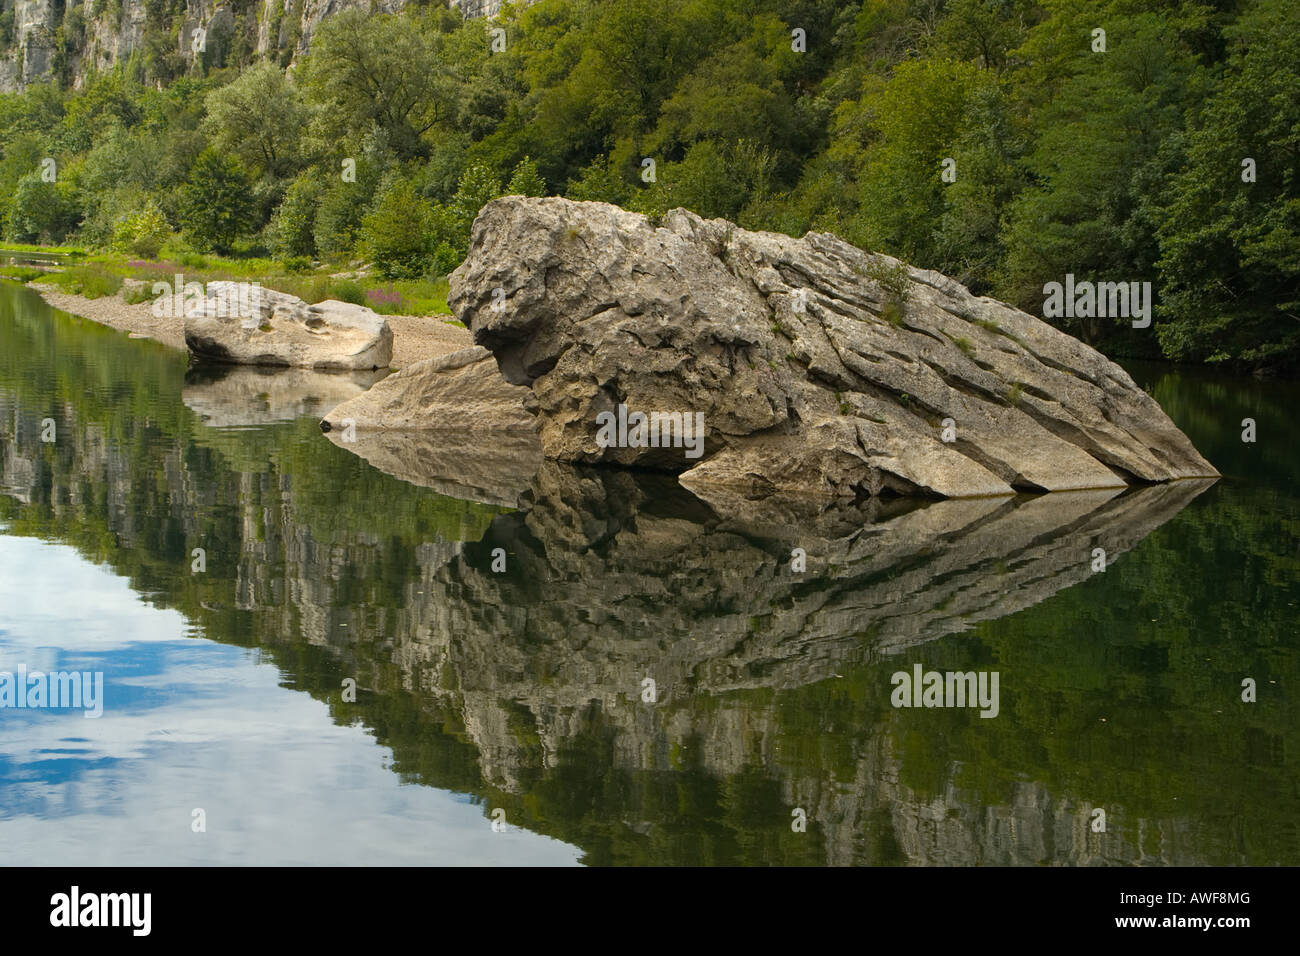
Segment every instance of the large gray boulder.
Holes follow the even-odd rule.
[[[1218,474],[1122,368],[1067,334],[1002,302],[974,295],[950,278],[859,249],[829,234],[811,233],[802,238],[756,232],[675,209],[658,223],[608,204],[508,196],[485,205],[474,225],[468,258],[451,276],[449,303],[480,344],[492,351],[506,380],[531,389],[545,455],[564,461],[651,467],[677,471],[686,486],[726,485],[756,496],[778,491],[839,496],[893,492],[958,497],[1108,487]],[[636,413],[680,413],[686,423],[703,416],[705,440],[696,450],[669,430],[675,419],[660,415],[653,445],[632,416]]]
[[[295,296],[242,283],[220,281],[207,283],[205,298],[185,305],[184,330],[186,347],[196,356],[235,364],[310,368],[326,370],[369,370],[389,367],[392,357],[392,332],[386,320],[367,307],[331,300],[312,305]]]

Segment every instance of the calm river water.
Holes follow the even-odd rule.
[[[1145,365],[1129,368],[1225,477],[1129,492],[818,509],[808,502],[700,501],[663,478],[520,464],[509,449],[395,445],[367,454],[395,478],[320,433],[316,421],[354,381],[187,368],[185,356],[49,309],[28,289],[0,281],[0,671],[103,673],[102,717],[74,709],[0,707],[0,841],[11,863],[564,864],[1300,864],[1300,655],[1300,444],[1292,433],[1300,387]],[[998,673],[999,705],[991,720],[975,709],[891,707],[892,675],[922,671]],[[1240,440],[1245,417],[1256,420],[1257,442]],[[807,571],[791,570],[793,549],[807,553]],[[1095,548],[1106,550],[1107,569],[1093,571]]]

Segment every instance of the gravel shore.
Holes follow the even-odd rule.
[[[154,315],[150,303],[129,304],[118,295],[93,299],[63,292],[50,285],[33,282],[28,285],[36,291],[53,307],[128,333],[135,338],[150,338],[168,346],[184,350],[183,321],[177,317],[159,317]],[[393,369],[399,369],[420,360],[442,356],[473,345],[473,338],[467,329],[449,323],[439,316],[422,317],[391,315],[386,317],[393,334]]]

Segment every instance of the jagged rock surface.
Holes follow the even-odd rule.
[[[296,296],[260,288],[253,296],[233,282],[213,282],[207,284],[205,300],[186,310],[184,325],[186,347],[196,356],[234,364],[341,370],[369,370],[388,367],[392,358],[392,333],[387,321],[367,307],[331,300],[309,305]]]
[[[1110,487],[1218,474],[1122,368],[1082,342],[1006,304],[974,295],[950,278],[861,250],[829,234],[811,233],[800,239],[745,230],[678,209],[658,224],[609,204],[508,197],[487,204],[475,222],[468,259],[452,275],[449,303],[480,344],[492,351],[506,380],[534,391],[544,454],[557,460],[652,467],[678,471],[687,487],[724,484],[760,495],[778,491],[843,496],[891,492],[956,497]],[[694,463],[678,448],[601,446],[596,417],[624,403],[630,411],[703,412],[707,434],[703,459]]]

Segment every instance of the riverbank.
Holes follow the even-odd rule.
[[[32,282],[27,284],[53,307],[129,334],[135,338],[149,338],[176,349],[185,350],[183,323],[180,317],[161,317],[154,315],[151,302],[129,303],[118,294],[92,298],[62,291],[47,283]],[[391,368],[399,369],[423,359],[439,357],[470,346],[474,343],[469,331],[438,316],[421,317],[389,314],[386,318],[393,333],[393,354]]]

